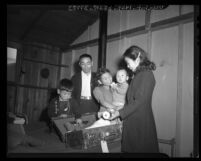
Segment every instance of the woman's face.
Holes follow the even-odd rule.
[[[128,57],[125,57],[124,59],[126,63],[128,68],[132,71],[134,72],[138,66],[140,62],[139,56],[134,62],[134,60]]]
[[[112,77],[110,73],[104,73],[103,75],[102,73],[101,80],[102,84],[108,86],[112,83]]]

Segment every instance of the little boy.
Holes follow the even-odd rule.
[[[113,105],[118,106],[118,109],[114,109],[117,110],[121,110],[119,109],[123,108],[123,107],[125,103],[126,95],[128,87],[128,82],[127,82],[129,78],[128,75],[127,71],[125,69],[121,69],[117,71],[116,75],[116,79],[117,83],[115,84],[114,82],[111,86],[112,91],[113,95]]]
[[[81,116],[79,113],[78,108],[79,108],[77,103],[71,96],[71,95],[73,88],[73,84],[71,80],[67,79],[62,79],[60,82],[59,87],[57,90],[58,95],[56,98],[52,99],[49,105],[48,110],[48,114],[50,118],[55,117],[57,117],[66,118],[66,117],[74,115],[76,119],[77,118],[80,118]]]

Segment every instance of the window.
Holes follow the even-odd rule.
[[[15,81],[16,66],[17,50],[18,49],[7,47],[7,81]]]

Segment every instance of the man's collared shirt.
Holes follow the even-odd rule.
[[[91,96],[91,84],[90,86],[91,82],[91,73],[87,74],[89,75],[85,74],[82,70],[81,72],[82,82],[81,96],[83,96],[87,97]]]

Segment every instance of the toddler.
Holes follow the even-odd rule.
[[[116,79],[117,83],[112,83],[111,86],[113,98],[113,100],[112,104],[118,107],[114,110],[118,110],[122,109],[125,103],[126,95],[128,87],[129,86],[127,80],[128,82],[128,74],[126,70],[125,69],[121,69],[117,71],[116,75]]]

